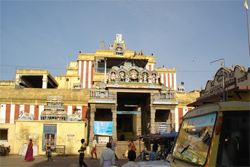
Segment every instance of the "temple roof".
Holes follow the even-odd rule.
[[[44,75],[45,76],[47,76],[47,81],[48,79],[47,85],[48,83],[47,88],[56,88],[58,87],[58,83],[57,82],[51,75],[48,71],[49,70],[40,70],[22,69],[17,69],[16,76],[16,83],[20,85],[21,86],[29,88],[42,88],[43,82]]]

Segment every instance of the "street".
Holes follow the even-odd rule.
[[[0,156],[0,166],[3,167],[27,167],[43,167],[47,166],[54,167],[60,166],[61,167],[78,167],[79,165],[79,159],[78,155],[62,156],[53,156],[53,162],[51,161],[47,162],[47,157],[45,156],[34,156],[35,160],[31,162],[23,162],[24,158],[23,156],[13,155],[10,155],[6,156]],[[88,158],[84,158],[86,164],[90,167],[99,167],[100,165],[99,166],[100,159],[95,160],[91,160],[91,159],[87,157]],[[128,160],[126,159],[121,159],[115,162],[118,167],[128,162]]]
[[[13,155],[10,155],[6,156],[0,156],[0,166],[3,167],[52,167],[59,167],[57,166],[64,167],[79,167],[78,158],[80,158],[76,155],[64,156],[54,156],[53,158],[53,162],[51,161],[47,162],[47,157],[45,156],[34,156],[35,160],[31,162],[23,162],[24,157],[23,156]],[[166,162],[162,161],[145,161],[141,162],[137,162],[137,164],[141,167],[167,167],[170,165]],[[84,159],[86,164],[90,167],[99,167],[100,165],[99,166],[100,159],[94,160],[92,160],[88,157]],[[116,161],[116,166],[118,166],[119,167],[128,162],[128,160],[126,159],[118,159],[120,160]]]

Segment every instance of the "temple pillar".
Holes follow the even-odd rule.
[[[152,106],[151,108],[150,115],[150,119],[151,129],[150,130],[151,134],[154,134],[155,132],[155,112],[156,112],[154,108]]]
[[[171,114],[171,131],[169,132],[174,132],[175,130],[175,109],[172,109],[170,110]]]
[[[48,80],[48,76],[47,75],[43,75],[42,83],[42,87],[43,89],[47,89]]]
[[[90,128],[89,137],[89,144],[92,145],[94,134],[94,126],[95,116],[96,108],[95,104],[90,104],[90,120],[89,124]]]
[[[156,111],[154,107],[153,106],[154,97],[154,93],[150,93],[150,123],[151,127],[150,125],[151,129],[150,127],[150,133],[153,134],[155,133],[155,115]]]
[[[113,140],[116,141],[117,141],[117,111],[116,107],[117,109],[116,104],[114,107],[113,105],[111,109],[112,115],[113,129]]]

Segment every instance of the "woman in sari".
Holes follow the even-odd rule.
[[[30,144],[29,142],[26,154],[24,161],[33,161],[34,160],[33,157],[33,146],[32,139],[30,139]]]

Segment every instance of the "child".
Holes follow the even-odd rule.
[[[53,162],[52,156],[51,149],[51,148],[52,147],[47,147],[47,152],[48,160],[47,160],[48,162],[50,158]]]

